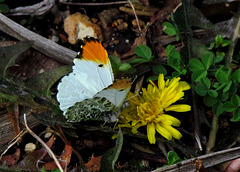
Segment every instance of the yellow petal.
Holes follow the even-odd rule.
[[[179,83],[179,87],[181,87],[183,91],[185,90],[189,90],[190,88],[189,84],[188,83],[184,81],[180,81]]]
[[[180,77],[176,78],[175,77],[169,82],[169,86],[167,87],[174,87],[176,84],[179,85],[179,81],[181,78]]]
[[[172,139],[172,135],[169,133],[171,132],[169,132],[164,128],[160,125],[158,124],[160,123],[155,123],[155,127],[158,133],[160,134],[168,140],[171,140]]]
[[[184,104],[180,104],[178,105],[172,105],[166,108],[165,107],[165,111],[169,111],[182,112],[190,111],[191,110],[191,106]]]
[[[161,91],[165,88],[165,84],[164,75],[163,74],[159,74],[158,81],[158,86],[160,91]]]
[[[180,121],[176,118],[172,116],[168,115],[165,115],[164,113],[163,117],[171,121],[173,123],[170,125],[176,126],[180,126],[181,122],[182,121]]]
[[[118,124],[118,127],[117,128],[125,127],[129,128],[133,127],[128,123],[124,123],[126,124]]]
[[[147,126],[147,135],[148,139],[151,144],[155,144],[156,140],[155,135],[155,127],[154,123],[149,123]]]
[[[182,134],[177,130],[171,126],[167,125],[162,124],[164,125],[163,126],[172,136],[173,137],[176,139],[180,139],[182,136]]]
[[[132,130],[131,130],[133,134],[136,134],[138,132],[137,129],[142,126],[143,126],[143,125],[139,123],[140,124],[138,124],[134,126],[132,126]]]

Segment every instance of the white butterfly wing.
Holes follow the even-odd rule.
[[[84,99],[93,98],[93,96],[113,83],[114,78],[111,66],[111,64],[106,51],[102,46],[100,42],[91,39],[87,39],[84,46],[81,48],[83,49],[82,58],[75,58],[74,61],[73,71],[68,75],[63,77],[57,88],[58,90],[57,99],[60,104],[60,108],[63,112],[64,115],[68,108],[74,105],[75,103],[83,101]]]
[[[113,85],[108,88],[103,90],[95,95],[94,97],[103,97],[107,99],[113,104],[117,107],[120,108],[125,100],[129,92],[131,87],[131,83],[133,83],[128,79],[123,79],[116,81]]]

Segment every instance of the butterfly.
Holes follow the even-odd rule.
[[[106,117],[113,112],[117,112],[120,108],[129,92],[131,87],[131,80],[129,79],[114,80],[113,70],[112,69],[110,60],[107,52],[99,40],[91,37],[85,37],[82,41],[81,49],[77,56],[73,61],[74,64],[72,68],[73,69],[70,74],[63,77],[57,87],[58,91],[57,95],[57,99],[60,105],[59,106],[65,116],[69,121],[74,122],[78,122],[90,120],[105,120],[106,122]]]

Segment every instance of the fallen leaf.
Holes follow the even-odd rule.
[[[97,38],[101,41],[103,40],[102,35],[102,31],[100,27],[96,24],[92,23],[90,19],[87,16],[80,13],[76,13],[67,17],[64,21],[64,30],[68,35],[68,39],[69,43],[74,44],[76,44],[78,39],[79,40],[80,40],[87,36],[89,36]]]
[[[99,171],[101,166],[100,165],[101,160],[102,156],[94,157],[93,153],[91,159],[88,163],[85,164],[86,168],[90,171]]]
[[[20,157],[20,150],[21,149],[17,148],[15,153],[11,155],[7,155],[2,157],[0,161],[0,163],[6,163],[8,165],[12,165],[16,164]]]
[[[72,152],[72,146],[67,144],[66,144],[64,149],[61,155],[59,161],[60,159],[60,164],[62,168],[68,167],[66,166],[70,163]],[[45,164],[44,166],[46,170],[51,170],[55,168],[58,168],[55,162],[56,161],[52,161],[50,162]]]
[[[28,154],[23,160],[18,163],[18,168],[26,170],[35,171],[33,170],[38,170],[36,166],[37,162],[41,161],[47,154],[48,153],[45,147],[42,147],[42,148],[36,151],[34,151]],[[49,148],[51,148],[54,142],[54,136],[52,136],[47,143],[46,143]]]

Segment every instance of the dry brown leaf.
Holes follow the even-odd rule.
[[[68,16],[64,21],[64,31],[68,34],[69,38],[68,39],[69,43],[74,44],[79,40],[83,39],[84,37],[89,36],[97,38],[101,41],[103,41],[101,28],[97,25],[91,22],[89,18],[86,16],[80,13],[75,13],[75,14]]]
[[[61,155],[60,158],[60,163],[62,167],[63,168],[64,168],[70,163],[72,152],[72,146],[67,144],[66,143],[64,150]],[[45,164],[44,166],[46,170],[52,170],[53,168],[57,168],[57,166],[55,162],[53,161],[50,162]]]
[[[7,155],[2,157],[0,161],[0,163],[3,163],[4,162],[8,165],[12,165],[16,164],[20,157],[20,150],[21,149],[17,148],[15,153],[11,155]]]
[[[93,153],[91,159],[88,163],[85,164],[86,168],[88,168],[89,171],[99,171],[101,166],[100,165],[102,156],[94,157]]]

